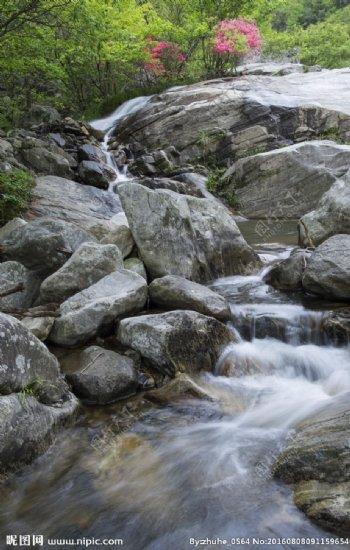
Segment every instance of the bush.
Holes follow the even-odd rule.
[[[24,171],[16,169],[11,170],[13,171],[5,172],[0,172],[0,226],[2,226],[13,218],[20,215],[25,211],[30,200],[35,183],[34,179],[31,175]]]

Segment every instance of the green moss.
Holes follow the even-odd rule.
[[[25,211],[30,200],[35,183],[34,179],[31,175],[24,171],[16,169],[11,170],[13,171],[5,172],[0,172],[0,226],[3,225],[15,217],[20,215]]]

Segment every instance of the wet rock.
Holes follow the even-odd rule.
[[[101,405],[107,404],[122,399],[129,397],[135,394],[138,386],[137,374],[132,359],[114,352],[95,346],[91,346],[82,351],[77,351],[65,356],[61,361],[61,367],[66,374],[66,378],[71,385],[74,393],[79,397],[87,401],[88,404]]]
[[[222,205],[215,201],[180,195],[166,190],[152,191],[141,185],[133,183],[119,185],[118,190],[139,254],[152,278],[162,277],[169,274],[178,275],[199,282],[209,281],[217,277],[240,273],[248,273],[259,266],[260,262],[256,254],[243,238],[230,212]]]
[[[99,147],[89,144],[85,144],[81,146],[80,146],[78,150],[78,155],[79,161],[85,161],[83,160],[99,162],[104,162],[106,161],[106,157],[103,151]]]
[[[103,331],[108,332],[112,331],[113,324],[118,318],[138,312],[144,307],[147,299],[147,285],[144,279],[135,273],[125,270],[119,270],[107,276],[88,288],[70,298],[62,304],[60,309],[61,317],[56,320],[49,340],[59,345],[67,347],[73,347],[86,342]]]
[[[71,257],[60,269],[44,280],[40,288],[40,297],[39,299],[41,304],[54,302],[60,303],[77,293],[97,282],[104,277],[115,271],[123,268],[123,259],[120,251],[115,245],[103,245],[96,243],[88,242],[82,244],[74,253]]]
[[[132,271],[136,273],[142,277],[147,281],[147,275],[144,264],[143,263],[139,258],[130,258],[124,261],[124,265],[125,269]]]
[[[350,419],[349,394],[347,393],[339,397],[338,401],[331,404],[297,427],[297,433],[287,448],[274,465],[274,476],[289,483],[297,483],[295,490],[295,502],[312,520],[316,521],[325,528],[334,530],[338,533],[350,534],[349,525],[349,508],[348,487],[350,480],[350,449],[349,445],[350,429]]]
[[[294,249],[289,258],[281,261],[274,265],[265,277],[265,282],[277,289],[282,290],[290,291],[302,289],[302,280],[303,274],[307,265],[307,262],[310,256],[310,252],[302,249]]]
[[[154,368],[172,377],[179,371],[197,372],[201,370],[213,370],[223,348],[230,342],[234,341],[234,337],[230,329],[217,320],[192,311],[177,310],[169,313],[142,316],[124,319],[120,322],[117,335],[122,344],[126,345],[140,352],[143,358]]]
[[[348,171],[350,159],[350,146],[337,144],[330,141],[314,141],[307,143],[302,143],[240,159],[229,168],[222,178],[223,195],[228,197],[234,194],[243,216],[261,218],[298,218],[315,208],[323,194],[328,191],[337,178],[343,175]]]
[[[168,309],[175,309],[192,310],[218,319],[225,322],[231,318],[230,308],[227,302],[223,297],[204,286],[187,280],[181,277],[170,275],[159,279],[155,279],[149,287],[149,292],[150,300],[154,305]]]
[[[12,261],[0,263],[0,294],[1,294],[21,284],[23,289],[16,292],[0,298],[0,308],[3,309],[26,309],[31,307],[37,298],[40,286],[40,279],[36,274],[26,268],[20,263]]]
[[[53,176],[38,177],[36,181],[36,186],[33,192],[33,199],[26,217],[30,220],[43,217],[48,217],[73,223],[85,229],[96,223],[109,219],[116,214],[122,211],[120,200],[114,193],[100,190],[94,187],[80,184],[66,179]]]
[[[83,230],[72,224],[57,220],[45,218],[31,222],[12,231],[0,244],[3,246],[5,259],[17,261],[21,263],[26,267],[37,273],[41,277],[46,277],[61,267],[81,244],[88,241],[94,241],[93,237]]]
[[[145,398],[155,403],[164,404],[172,403],[179,400],[188,399],[198,399],[210,401],[214,401],[213,397],[194,380],[185,373],[178,373],[175,378],[160,388],[147,392]]]
[[[350,235],[335,235],[324,242],[314,251],[309,260],[302,279],[303,288],[308,291],[328,298],[345,301],[350,299]]]
[[[334,311],[327,313],[322,320],[321,330],[326,336],[327,341],[339,345],[350,344],[350,308],[341,308]]]
[[[323,195],[315,210],[302,217],[299,224],[299,241],[302,246],[317,246],[330,237],[336,234],[350,234],[350,170],[344,177],[334,183],[327,193]]]
[[[108,189],[110,183],[115,177],[115,172],[107,165],[100,162],[93,161],[89,160],[85,160],[79,163],[79,176],[81,180],[84,184],[93,186],[102,189]]]

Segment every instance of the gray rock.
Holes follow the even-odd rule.
[[[72,297],[62,304],[60,309],[61,317],[56,320],[49,340],[61,346],[74,347],[85,342],[104,331],[112,331],[113,323],[120,317],[135,313],[143,308],[147,299],[147,285],[144,279],[132,271],[120,270],[105,277],[95,284]]]
[[[335,530],[338,534],[343,533],[350,534],[349,511],[350,455],[349,441],[350,435],[350,421],[349,392],[341,396],[334,402],[297,427],[297,432],[287,448],[274,465],[274,476],[288,483],[298,483],[295,487],[295,503],[312,519],[327,529]]]
[[[302,283],[305,290],[319,295],[338,300],[350,300],[350,235],[335,235],[324,242],[314,251],[309,260],[302,279]]]
[[[330,237],[336,234],[350,234],[350,170],[345,176],[334,183],[327,193],[323,195],[315,210],[302,217],[299,226],[299,241],[302,246],[317,246]]]
[[[170,274],[177,275],[200,282],[208,281],[217,277],[240,273],[248,273],[259,266],[259,259],[243,238],[230,212],[222,205],[215,201],[182,195],[166,190],[152,191],[141,185],[133,183],[119,185],[118,189],[129,224],[141,258],[152,278],[160,277]]]
[[[325,336],[327,344],[330,342],[336,345],[348,345],[350,342],[350,308],[337,308],[336,310],[328,312],[324,315],[321,325],[321,331]]]
[[[23,149],[21,152],[21,157],[26,165],[33,169],[36,173],[44,175],[52,175],[65,178],[71,178],[73,175],[70,164],[67,158],[63,155],[58,154],[43,147],[35,147],[33,148]]]
[[[177,371],[197,372],[201,370],[213,370],[222,351],[235,338],[229,328],[217,320],[192,311],[177,310],[169,313],[142,316],[124,319],[120,322],[117,334],[118,339],[124,344],[141,353],[142,357],[154,368],[167,375],[174,377]]]
[[[124,265],[125,269],[132,271],[136,273],[142,277],[147,281],[147,275],[144,264],[143,263],[139,258],[130,258],[124,261]]]
[[[5,225],[4,226],[0,228],[0,241],[3,241],[11,232],[20,227],[24,226],[27,222],[20,218],[14,218]]]
[[[93,161],[89,160],[85,160],[79,163],[79,176],[84,184],[93,186],[102,189],[108,189],[110,183],[116,176],[114,171],[107,165],[100,162]]]
[[[348,99],[348,91],[350,83],[350,74],[346,68],[339,70],[295,74],[283,76],[264,76],[252,75],[241,78],[219,79],[171,89],[162,94],[155,96],[140,110],[120,122],[114,133],[119,143],[129,144],[138,155],[164,150],[173,145],[180,153],[179,164],[211,155],[217,156],[224,165],[227,159],[236,160],[238,155],[247,154],[257,147],[271,147],[297,140],[304,140],[321,135],[331,128],[338,128],[341,139],[347,139],[350,135],[350,109]],[[241,133],[237,140],[237,132]]]
[[[66,262],[69,257],[82,243],[95,239],[85,231],[72,224],[61,221],[46,218],[34,221],[16,229],[9,234],[1,243],[4,249],[4,255],[5,259],[18,261],[28,268],[34,271],[41,277],[46,277],[61,267]]]
[[[5,292],[21,284],[23,285],[23,290],[19,290],[19,291],[0,298],[0,308],[21,309],[26,309],[31,307],[34,303],[38,295],[40,286],[40,279],[36,274],[27,269],[20,263],[13,261],[6,262],[0,263],[0,293]]]
[[[79,161],[85,161],[83,160],[101,162],[106,162],[106,157],[103,151],[99,147],[89,144],[85,144],[78,148],[78,157]]]
[[[314,141],[307,143],[303,143],[268,152],[255,155],[240,159],[229,168],[223,177],[222,192],[225,197],[234,195],[239,206],[239,210],[244,216],[258,218],[298,218],[315,208],[322,196],[338,178],[348,171],[350,163],[350,146],[337,144],[329,141]]]
[[[238,74],[247,75],[270,75],[283,76],[288,74],[299,73],[304,73],[305,69],[305,66],[299,63],[288,62],[284,63],[271,62],[267,63],[248,63],[243,65],[239,65],[236,70]]]
[[[226,299],[204,286],[187,280],[181,277],[170,275],[154,280],[149,287],[149,294],[151,302],[157,306],[164,307],[168,309],[172,309],[193,310],[208,316],[214,317],[222,321],[228,321],[231,317],[230,309]]]
[[[28,111],[25,115],[22,120],[22,124],[24,128],[29,128],[34,125],[38,125],[42,123],[51,124],[59,123],[61,121],[61,117],[57,110],[51,106],[43,105],[33,105]]]
[[[53,325],[55,321],[55,317],[46,316],[48,317],[25,317],[20,321],[26,328],[29,331],[41,341],[45,341],[48,337],[52,329]]]
[[[63,427],[76,418],[79,407],[78,401],[72,394],[68,394],[66,400],[61,404],[56,404],[52,406],[45,405],[39,402],[31,394],[12,394],[7,396],[0,396],[0,473],[5,473],[9,471],[13,471],[30,462],[44,452],[52,444],[55,434]]]
[[[128,222],[123,212],[114,216],[110,220],[100,221],[94,224],[89,227],[89,232],[100,241],[101,244],[112,244],[117,246],[121,251],[123,258],[127,257],[131,252],[135,245],[133,237],[129,228]]]
[[[114,215],[122,211],[121,203],[117,195],[111,192],[105,192],[94,187],[80,184],[66,179],[53,176],[38,177],[36,181],[36,186],[33,192],[33,199],[26,217],[30,220],[43,217],[48,217],[73,223],[85,229],[98,222],[110,219]]]
[[[68,394],[68,388],[60,372],[58,361],[39,340],[24,327],[21,322],[10,316],[0,313],[0,394],[4,395],[28,390],[36,385],[35,389],[38,400],[46,400],[47,394],[52,394],[53,402],[58,402],[65,399]]]
[[[74,393],[79,397],[87,401],[88,404],[103,405],[122,399],[129,397],[135,394],[138,386],[137,374],[134,365],[133,360],[128,357],[119,354],[96,346],[92,346],[80,351],[76,351],[64,357],[61,361],[61,367],[66,374],[66,378],[71,385]]]
[[[120,251],[115,245],[103,245],[91,242],[85,242],[74,253],[70,259],[57,271],[42,282],[39,299],[41,304],[54,302],[61,303],[70,297],[97,282],[104,277],[117,270],[123,268],[123,259]]]
[[[266,282],[275,288],[281,290],[297,290],[302,289],[302,279],[308,260],[310,256],[310,252],[303,249],[297,249],[299,248],[293,250],[289,258],[278,262],[274,265],[270,271],[266,274],[265,279]]]

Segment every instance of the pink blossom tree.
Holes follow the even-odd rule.
[[[262,41],[260,32],[254,21],[242,18],[237,19],[225,20],[218,23],[214,28],[214,37],[206,51],[205,59],[205,63],[208,70],[216,75],[226,74],[228,70],[236,70],[237,66],[245,57],[259,52],[262,46]]]
[[[168,77],[174,77],[179,75],[183,68],[186,62],[186,58],[180,51],[177,45],[166,41],[156,42],[151,38],[146,48],[149,58],[149,59],[145,64],[145,69],[147,73],[151,78]]]

